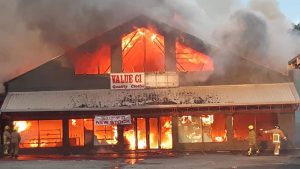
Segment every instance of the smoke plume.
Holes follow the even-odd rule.
[[[217,48],[217,52],[213,51],[218,58],[217,62],[224,67],[230,63],[231,56],[240,56],[268,67],[273,68],[280,72],[284,73],[288,60],[293,58],[300,52],[299,37],[295,37],[291,32],[292,27],[292,23],[281,13],[275,0],[252,0],[247,7],[242,7],[238,0],[190,0],[186,1],[178,0],[133,0],[129,1],[119,0],[50,0],[25,0],[16,0],[12,1],[0,0],[0,8],[1,12],[0,19],[0,33],[1,37],[0,46],[0,83],[7,81],[29,70],[54,57],[63,53],[66,49],[74,47],[97,35],[116,26],[121,24],[134,17],[141,14],[146,15],[194,35]]]

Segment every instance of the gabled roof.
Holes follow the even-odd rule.
[[[74,57],[74,53],[82,51],[92,51],[96,49],[101,45],[105,43],[116,44],[120,42],[121,37],[126,34],[131,33],[137,27],[154,27],[158,33],[167,34],[173,35],[179,37],[190,47],[199,51],[206,54],[209,50],[210,46],[198,38],[192,35],[185,32],[179,30],[166,24],[152,19],[144,15],[139,16],[134,18],[114,28],[102,33],[99,35],[70,50],[66,51],[63,55],[56,57],[45,63],[16,77],[4,83],[6,84],[18,79],[25,75],[29,74],[34,71],[38,70],[48,65],[52,65],[59,62],[63,62],[65,64],[69,64],[70,60]]]

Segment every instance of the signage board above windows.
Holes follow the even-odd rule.
[[[145,74],[143,73],[111,73],[110,75],[110,79],[111,89],[144,89],[145,87]]]
[[[131,115],[112,115],[108,116],[95,116],[94,122],[95,126],[112,125],[122,125],[131,124]]]
[[[178,87],[179,85],[179,77],[177,73],[175,72],[165,72],[163,73],[152,73],[146,74],[145,80],[146,82],[146,87],[151,88],[161,88]]]

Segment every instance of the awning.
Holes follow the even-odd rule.
[[[185,87],[162,89],[128,90],[78,90],[56,91],[17,92],[9,92],[6,97],[1,109],[2,112],[19,112],[42,111],[93,111],[106,110],[129,109],[165,108],[186,107],[228,106],[247,105],[292,104],[299,104],[300,100],[294,85],[293,83],[280,83],[276,84],[257,84],[235,85],[201,86]]]

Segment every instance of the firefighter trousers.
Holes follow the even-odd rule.
[[[280,153],[280,143],[274,143],[274,155],[279,155]]]

